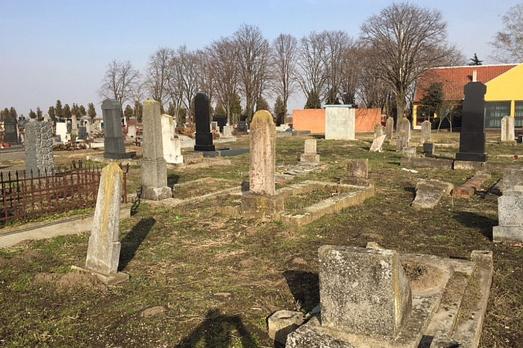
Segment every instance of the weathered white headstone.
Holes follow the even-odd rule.
[[[345,105],[327,105],[325,108],[325,139],[340,140],[355,140],[355,109]]]
[[[179,164],[183,163],[183,157],[181,154],[181,144],[180,139],[176,136],[175,131],[175,126],[176,124],[172,116],[165,114],[161,115],[162,138],[163,150],[164,158],[167,163],[174,164]]]
[[[493,228],[493,239],[496,241],[507,240],[523,242],[523,186],[516,186],[514,190],[503,192],[502,196],[498,198],[498,215],[499,225]]]
[[[514,118],[510,116],[504,116],[501,120],[501,141],[504,142],[515,142],[515,131]]]
[[[374,139],[372,143],[369,151],[372,152],[382,152],[382,149],[386,136],[385,134],[382,135]]]
[[[143,189],[142,194],[143,198],[153,200],[160,200],[172,197],[172,190],[167,184],[167,171],[166,164],[163,153],[163,144],[162,129],[160,113],[160,106],[159,102],[152,100],[146,100],[143,105],[143,149],[142,172],[141,176]]]
[[[55,134],[60,137],[60,141],[63,143],[65,143],[69,142],[70,138],[70,136],[67,131],[67,124],[64,122],[56,122],[55,129]]]
[[[431,133],[432,125],[430,121],[426,120],[421,123],[421,144],[430,143],[432,143],[432,138]]]
[[[375,139],[385,134],[385,127],[381,124],[376,124],[374,128],[374,139]]]
[[[315,163],[319,163],[320,159],[320,157],[318,153],[317,152],[317,140],[315,139],[306,139],[304,143],[304,152],[300,157],[300,161],[302,162]]]
[[[226,137],[230,137],[234,136],[232,134],[232,126],[228,125],[225,125],[223,128],[223,137],[228,138]]]

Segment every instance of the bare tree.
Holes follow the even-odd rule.
[[[409,3],[399,3],[387,7],[378,14],[371,17],[362,25],[362,40],[372,51],[375,56],[376,68],[380,78],[385,82],[394,94],[397,111],[397,120],[404,116],[406,107],[406,100],[409,89],[420,75],[429,68],[439,65],[445,59],[447,52],[445,45],[447,40],[446,25],[439,11],[425,9]]]
[[[187,50],[186,46],[182,46],[176,51],[172,60],[173,74],[169,86],[171,99],[175,107],[180,102],[187,111],[190,120],[192,120],[193,112],[192,101],[199,88],[199,84],[198,57],[196,53]]]
[[[340,64],[340,88],[339,92],[341,100],[345,104],[356,104],[356,95],[362,69],[362,50],[358,42],[354,42],[354,40],[350,39],[345,47]]]
[[[216,91],[215,84],[216,86],[216,78],[211,63],[211,59],[206,48],[202,50],[198,50],[195,54],[198,72],[198,80],[197,84],[200,92],[204,92],[208,95],[210,103],[212,104]]]
[[[338,103],[341,96],[343,72],[346,59],[349,47],[352,45],[352,41],[346,33],[342,31],[326,31],[320,34],[325,43],[325,53],[324,55],[326,71],[326,94],[323,99],[329,104],[334,104]]]
[[[297,62],[297,81],[300,87],[307,99],[313,95],[320,96],[322,95],[325,88],[327,77],[325,62],[326,47],[323,35],[313,32],[301,39]]]
[[[282,98],[285,111],[286,113],[289,96],[293,93],[295,85],[296,61],[298,45],[296,38],[289,34],[281,34],[273,41],[272,48],[272,65],[274,73],[273,78],[274,81],[273,86],[275,93]]]
[[[100,95],[105,98],[111,98],[116,100],[122,104],[127,101],[131,100],[135,89],[140,82],[140,75],[138,70],[134,69],[129,61],[123,61],[113,60],[108,66],[106,72],[102,81],[102,85],[100,91]]]
[[[209,54],[210,64],[214,75],[215,83],[215,89],[217,96],[218,102],[223,105],[227,117],[228,123],[231,121],[231,113],[234,100],[238,90],[238,82],[239,72],[237,66],[237,59],[238,57],[237,46],[231,39],[225,38],[220,39],[220,40],[213,42],[207,50],[208,56]]]
[[[265,88],[267,87],[267,81],[269,77],[269,69],[270,47],[268,42],[263,36],[260,30],[256,26],[242,25],[239,30],[234,33],[234,41],[237,46],[239,74],[242,90],[246,103],[245,112],[248,120],[250,120],[253,114],[256,101],[261,98]]]
[[[508,63],[519,62],[523,61],[523,2],[510,8],[502,18],[503,26],[503,31],[497,32],[491,45],[494,47],[495,51],[493,58],[501,62]]]
[[[166,48],[159,48],[150,58],[145,79],[145,87],[148,93],[151,97],[153,99],[160,102],[162,107],[169,97],[168,88],[168,83],[171,78],[173,73],[172,68],[172,59],[174,55],[173,50]]]

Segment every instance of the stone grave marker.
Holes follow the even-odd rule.
[[[506,142],[515,143],[515,131],[514,118],[510,116],[504,116],[501,120],[501,142]]]
[[[121,244],[119,239],[120,204],[122,196],[122,190],[123,172],[117,163],[113,162],[103,168],[101,175],[95,211],[91,233],[89,240],[85,268],[73,267],[75,269],[92,273],[105,283],[110,285],[119,283],[128,280],[128,275],[118,271]]]
[[[514,190],[505,191],[502,196],[498,198],[498,215],[499,225],[493,227],[493,239],[496,241],[506,240],[523,242],[523,186],[515,186]]]
[[[394,120],[392,117],[388,117],[386,121],[385,132],[386,135],[389,140],[390,141],[391,141],[394,135]]]
[[[160,113],[160,106],[159,102],[149,99],[144,102],[143,107],[143,154],[141,180],[142,180],[142,197],[151,200],[160,200],[173,197],[171,188],[167,186],[167,170],[163,152],[163,148],[162,129]]]
[[[376,124],[374,128],[374,139],[375,139],[385,134],[385,128],[384,126],[380,124]]]
[[[250,127],[250,152],[249,191],[243,194],[241,202],[242,211],[246,214],[258,217],[278,215],[283,209],[283,197],[275,195],[275,157],[276,153],[275,148],[276,131],[271,113],[265,110],[260,110],[254,114]]]
[[[181,141],[175,133],[175,127],[176,123],[173,119],[173,117],[167,114],[163,114],[161,117],[162,143],[163,147],[163,153],[165,161],[170,164],[179,164],[183,163],[183,157],[181,153]]]
[[[14,145],[18,144],[19,141],[18,136],[18,126],[16,118],[9,115],[10,116],[7,116],[4,122],[4,142],[10,144],[10,145]]]
[[[386,139],[386,135],[384,134],[374,139],[372,143],[369,151],[372,152],[382,152],[382,148],[385,140]]]
[[[53,127],[51,122],[42,122],[32,119],[25,124],[25,142],[24,142],[26,158],[25,162],[27,175],[38,176],[46,173],[51,174],[54,172],[55,166],[53,154]]]
[[[487,162],[487,157],[486,150],[485,119],[484,109],[485,105],[484,96],[486,92],[486,86],[480,82],[469,82],[464,88],[464,97],[462,117],[462,124],[460,134],[460,142],[459,151],[456,155],[456,161],[470,161]]]
[[[501,190],[502,192],[514,190],[516,186],[523,186],[523,168],[514,167],[504,168],[503,177],[501,183]]]
[[[340,140],[355,140],[355,109],[347,105],[325,105],[325,139]]]
[[[306,139],[304,143],[304,152],[300,157],[300,161],[302,162],[315,163],[319,163],[320,161],[320,156],[317,152],[317,140],[315,139]]]
[[[77,116],[76,114],[72,114],[71,117],[71,133],[78,134],[78,121]]]
[[[210,128],[210,105],[208,96],[204,93],[198,93],[194,98],[195,115],[196,129],[196,137],[195,142],[194,151],[215,151],[215,146],[213,145],[213,141],[212,134]]]
[[[342,184],[361,185],[368,185],[368,159],[352,159],[347,161],[347,172],[346,177],[340,180]]]
[[[431,135],[432,126],[431,122],[427,120],[426,120],[421,123],[421,144],[430,143],[432,143],[432,133]]]
[[[60,137],[60,141],[63,143],[67,143],[70,140],[69,135],[67,131],[67,124],[64,122],[56,122],[55,129],[55,134]]]
[[[110,159],[121,159],[127,157],[125,150],[122,131],[122,126],[121,122],[122,118],[122,112],[121,105],[117,100],[105,99],[102,104],[103,123],[104,131],[104,157]]]
[[[433,179],[429,180],[419,180],[416,186],[416,195],[414,200],[411,204],[413,208],[418,209],[431,209],[435,207],[439,202],[443,196],[448,196],[453,189],[453,184]]]
[[[225,138],[231,137],[233,136],[232,131],[232,126],[228,125],[224,125],[226,126],[223,126],[223,131],[222,136]]]

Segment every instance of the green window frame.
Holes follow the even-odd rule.
[[[515,127],[521,128],[522,126],[523,128],[523,101],[515,101]]]
[[[505,116],[510,115],[511,103],[510,101],[502,101],[498,102],[485,102],[485,128],[501,128],[501,119]]]

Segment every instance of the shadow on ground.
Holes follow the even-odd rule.
[[[119,271],[124,270],[128,264],[134,257],[137,250],[152,228],[156,221],[154,218],[144,218],[139,221],[124,237],[121,242],[121,248],[119,264]]]
[[[474,213],[468,212],[459,212],[454,215],[454,218],[458,221],[463,225],[470,228],[478,229],[484,236],[490,240],[492,240],[492,228],[497,224],[497,220]]]
[[[250,348],[258,347],[257,343],[244,325],[239,315],[226,315],[221,313],[219,309],[212,309],[207,312],[206,317],[203,322],[198,325],[189,335],[184,338],[176,347],[180,348],[191,347],[214,348],[226,348],[235,346],[233,340],[238,337],[241,342],[241,347]]]
[[[319,277],[317,273],[295,270],[284,271],[283,275],[287,282],[289,288],[296,302],[298,302],[305,311],[310,312],[320,302],[319,287]]]
[[[168,183],[168,186],[172,188],[173,186],[179,182],[180,176],[176,174],[169,174],[167,179]]]

